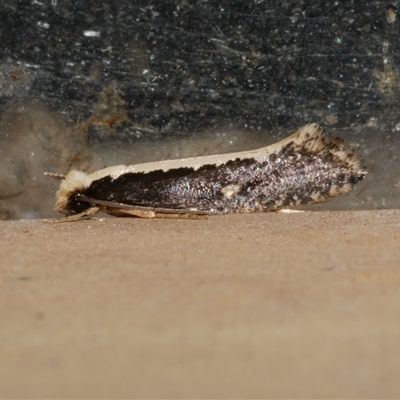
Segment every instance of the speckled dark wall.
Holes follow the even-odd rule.
[[[317,122],[331,133],[344,137],[364,158],[370,174],[357,193],[337,203],[341,208],[377,208],[398,206],[400,177],[397,156],[399,148],[400,117],[398,112],[399,90],[399,22],[396,3],[368,1],[107,1],[35,0],[30,2],[5,1],[0,4],[0,43],[1,51],[0,80],[0,160],[3,171],[0,175],[0,211],[3,218],[36,217],[51,214],[53,185],[41,177],[45,170],[65,173],[71,166],[89,170],[116,162],[133,163],[146,160],[251,148],[280,138],[308,122]]]

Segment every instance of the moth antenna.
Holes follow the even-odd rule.
[[[61,180],[64,180],[65,179],[65,175],[54,173],[48,172],[44,172],[44,175],[49,177]]]

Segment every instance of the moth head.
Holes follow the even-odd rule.
[[[71,215],[80,213],[91,207],[91,204],[81,198],[82,193],[90,187],[91,180],[86,173],[76,170],[71,170],[62,181],[59,190],[56,195],[56,202],[55,209],[64,214]]]

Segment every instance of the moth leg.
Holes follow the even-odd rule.
[[[102,211],[106,212],[112,215],[119,217],[125,217],[130,216],[150,219],[154,218],[175,219],[189,219],[202,220],[207,219],[206,215],[191,214],[169,213],[156,212],[152,210],[128,209],[124,209],[107,207],[107,209],[102,209]]]
[[[200,212],[196,214],[196,211],[184,210],[181,212],[174,212],[177,210],[166,208],[138,206],[104,200],[89,198],[83,195],[80,195],[80,199],[100,208],[99,210],[115,216],[120,217],[132,216],[142,218],[155,218],[178,219],[192,219],[201,220],[208,219],[206,215]]]
[[[128,209],[124,209],[108,207],[105,209],[103,209],[103,211],[109,214],[113,215],[117,217],[125,217],[130,216],[150,219],[155,218],[155,212],[151,210],[146,210]]]
[[[93,215],[100,211],[100,207],[91,207],[81,213],[77,214],[70,215],[63,218],[57,219],[45,219],[44,222],[48,223],[52,223],[69,222],[78,221],[84,219],[88,219],[92,218]]]
[[[207,219],[207,215],[195,214],[182,214],[164,213],[156,212],[155,214],[155,218],[174,219],[186,219],[201,220],[205,220]]]

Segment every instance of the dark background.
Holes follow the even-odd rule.
[[[0,6],[0,154],[3,171],[0,175],[1,218],[39,217],[51,214],[55,186],[42,177],[44,171],[64,173],[72,167],[92,170],[115,162],[132,164],[139,161],[253,148],[281,138],[309,122],[317,122],[332,134],[342,136],[364,159],[369,171],[368,178],[352,196],[332,202],[331,208],[375,208],[398,207],[400,179],[398,163],[400,116],[398,111],[399,91],[399,24],[397,3],[373,1],[107,1],[36,0],[32,1],[4,1]]]

